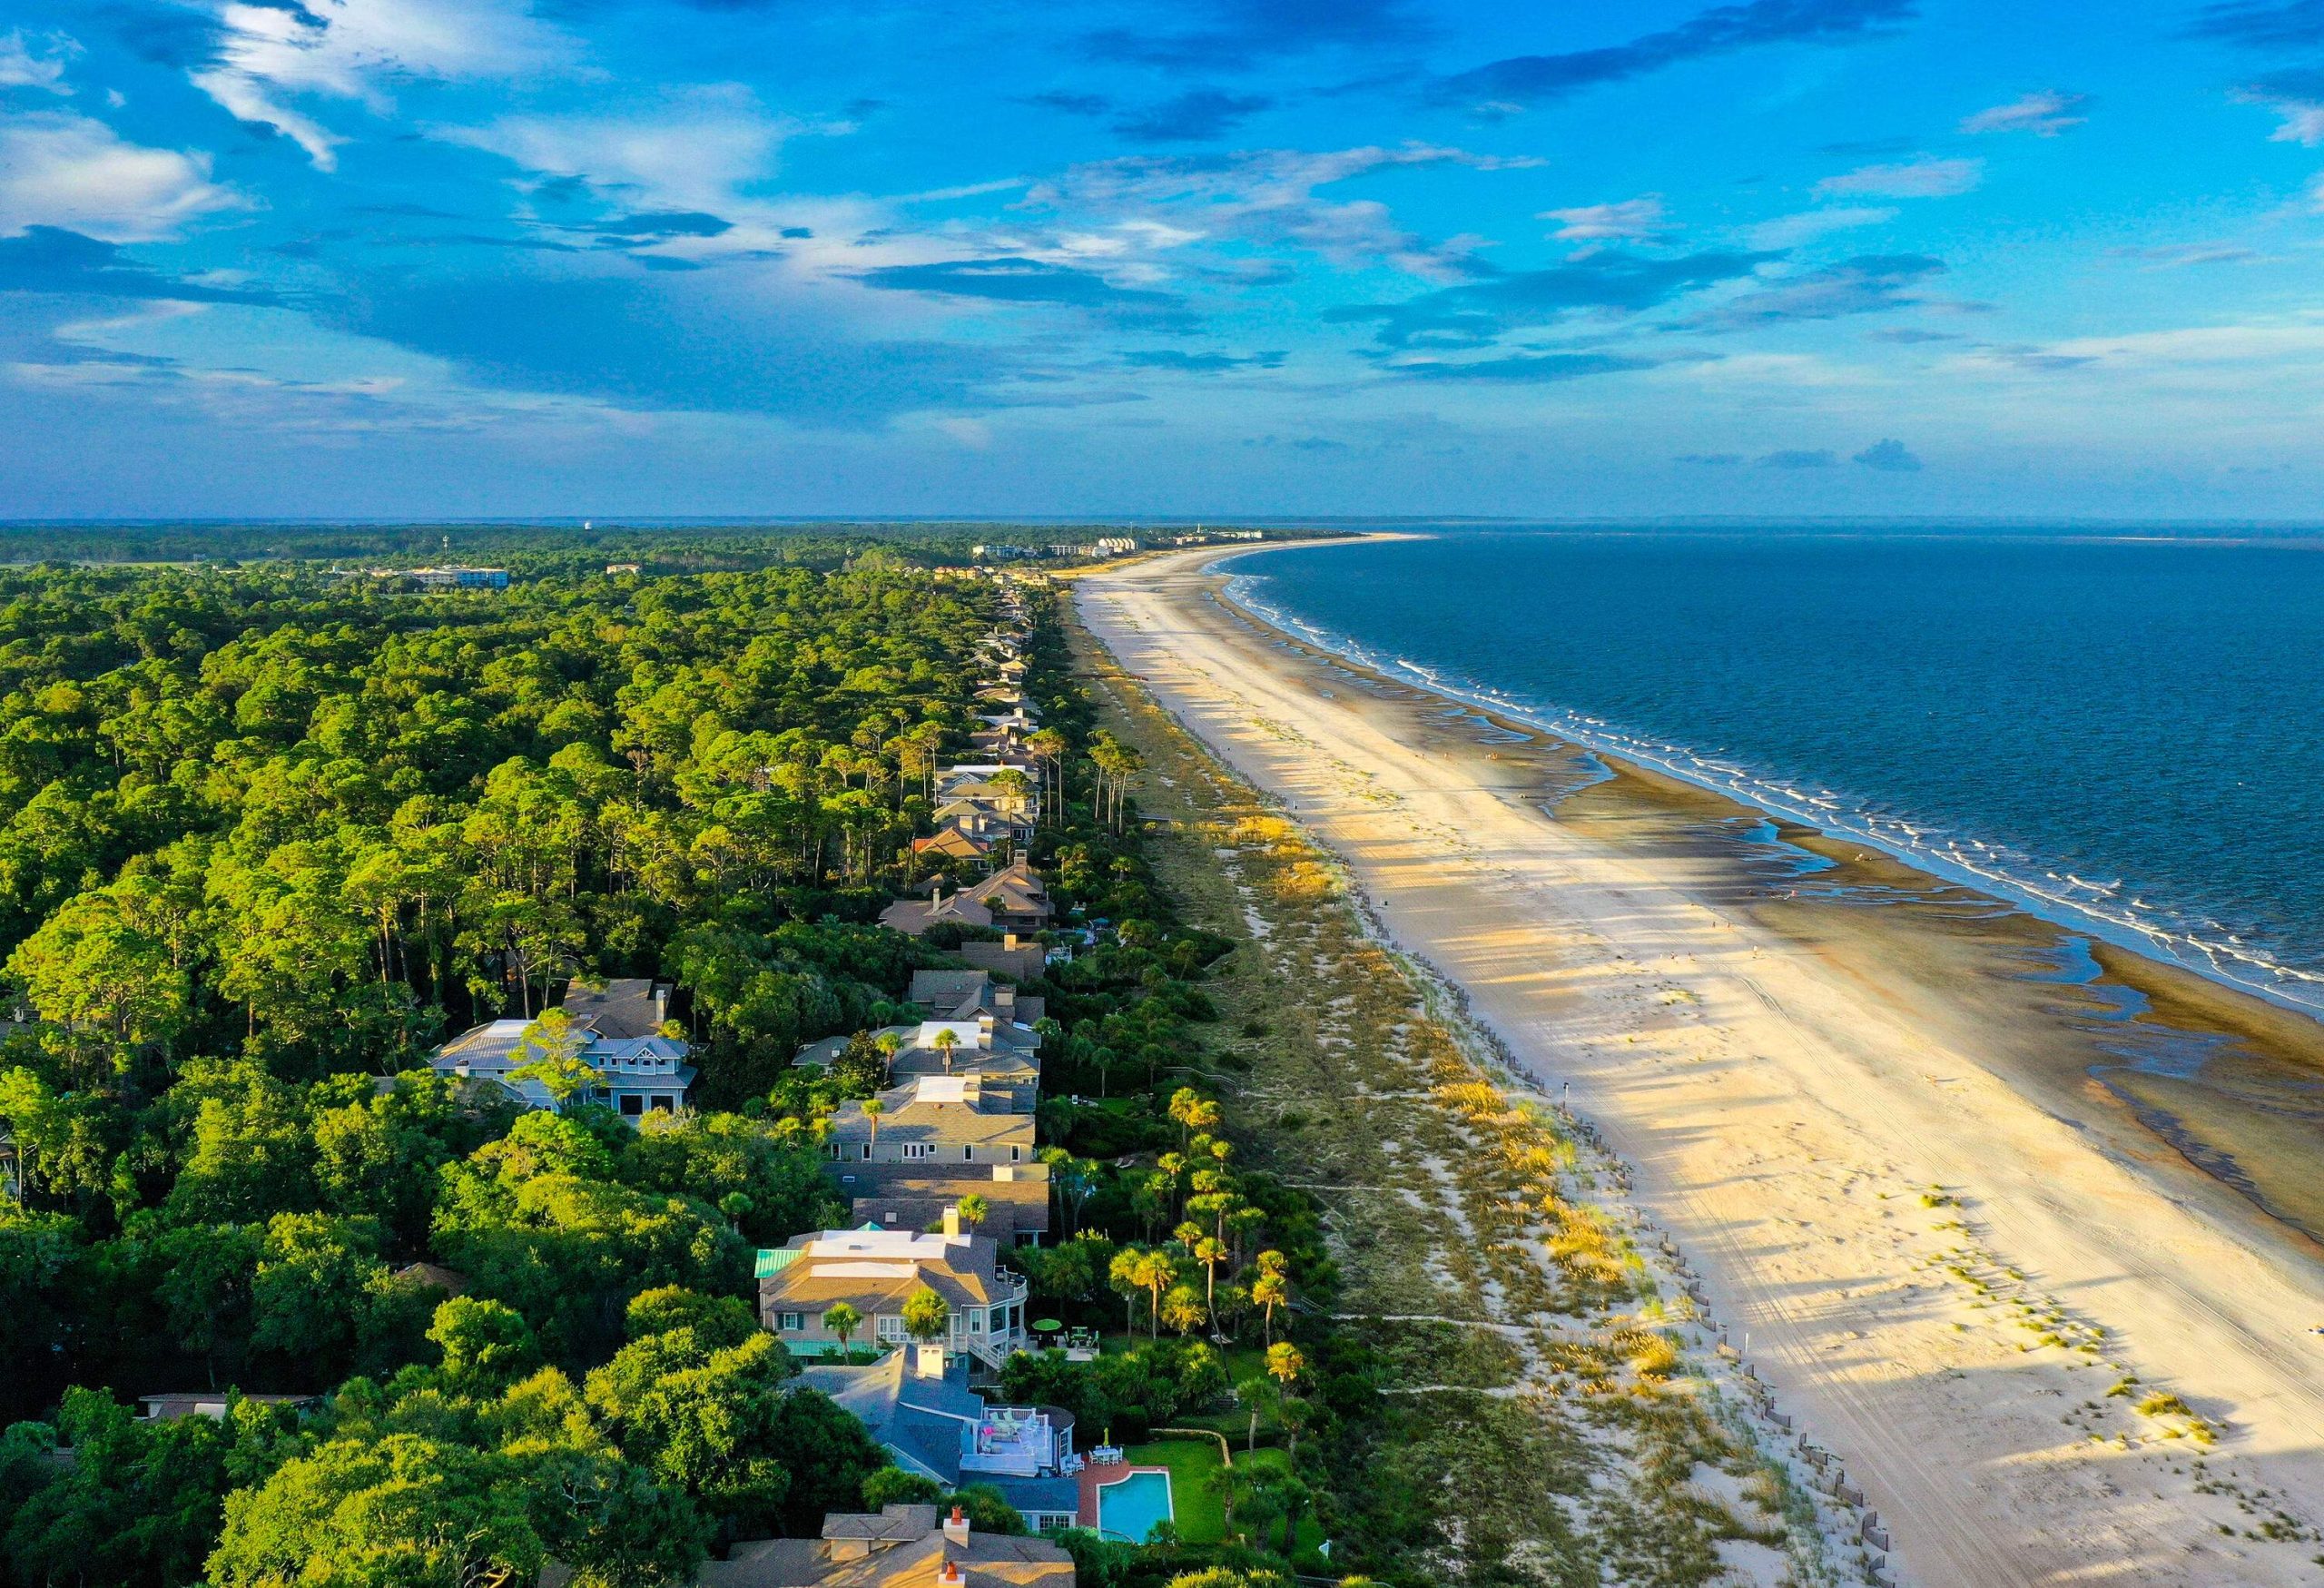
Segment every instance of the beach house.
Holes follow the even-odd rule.
[[[797,1236],[784,1247],[758,1253],[759,1310],[763,1324],[795,1354],[816,1356],[842,1349],[839,1336],[830,1326],[830,1312],[843,1301],[862,1322],[854,1341],[901,1347],[911,1337],[904,1317],[905,1302],[922,1289],[932,1292],[946,1304],[945,1331],[917,1348],[936,1356],[962,1352],[988,1369],[997,1370],[1011,1352],[1027,1347],[1027,1281],[999,1263],[1002,1249],[991,1238],[968,1233],[852,1229]]]
[[[832,1115],[823,1149],[832,1162],[977,1167],[1034,1161],[1033,1087],[996,1082],[976,1074],[911,1076],[879,1095],[881,1112],[868,1113],[862,1101],[842,1102]]]
[[[998,1534],[974,1529],[957,1505],[948,1514],[934,1504],[891,1504],[876,1514],[827,1514],[820,1538],[753,1540],[732,1544],[725,1560],[704,1563],[694,1580],[704,1588],[1075,1588],[1076,1572],[1072,1557],[1059,1545],[1040,1538]]]
[[[926,900],[904,899],[889,905],[880,917],[881,924],[911,936],[921,937],[937,925],[950,922],[964,926],[999,928],[1028,934],[1046,930],[1053,917],[1049,893],[1039,876],[1021,859],[978,883],[949,894],[940,887]]]
[[[924,1231],[969,1227],[960,1221],[960,1202],[971,1194],[983,1199],[984,1218],[972,1228],[1004,1247],[1038,1245],[1052,1228],[1049,1165],[1038,1161],[995,1163],[989,1166],[922,1166],[856,1161],[827,1163],[828,1177],[850,1204],[850,1219],[856,1226]]]
[[[990,924],[1002,930],[1029,933],[1046,930],[1053,918],[1049,896],[1041,878],[1026,861],[1019,860],[964,891],[968,898],[986,909]]]
[[[998,1027],[1030,1027],[1044,1016],[1047,1001],[1040,996],[1021,994],[1012,984],[995,981],[990,969],[974,968],[960,970],[925,969],[913,972],[907,996],[937,1021],[980,1021],[990,1015]],[[1035,974],[1041,967],[1042,951],[1037,946],[1029,951]],[[962,944],[962,958],[970,947],[997,951],[1001,944]],[[1011,946],[1018,942],[1014,933],[1007,940]],[[1011,962],[1023,965],[1021,957]]]
[[[1009,932],[1001,942],[963,942],[956,952],[970,966],[992,974],[1010,976],[1019,981],[1029,981],[1043,976],[1047,966],[1047,949],[1042,943],[1024,941],[1018,932]],[[1021,1007],[1039,1001],[1021,998],[1017,1001]],[[1027,1024],[1040,1018],[1039,1014],[1023,1016]]]
[[[869,1365],[813,1364],[802,1370],[799,1386],[823,1394],[859,1419],[900,1467],[954,1490],[970,1482],[990,1484],[1038,1531],[1076,1524],[1079,1488],[1072,1477],[1081,1464],[1074,1449],[1075,1422],[1072,1413],[1058,1406],[995,1406],[966,1385],[965,1361],[956,1358],[940,1375],[919,1371],[916,1354],[899,1349]]]
[[[572,1055],[596,1074],[564,1105],[537,1077],[515,1075],[543,1057],[525,1038],[534,1022],[512,1017],[482,1023],[449,1041],[429,1055],[428,1064],[440,1074],[496,1084],[526,1108],[555,1111],[572,1103],[598,1103],[635,1124],[649,1113],[672,1111],[690,1106],[697,1069],[689,1062],[690,1045],[681,1038],[662,1034],[670,996],[669,984],[628,978],[597,986],[574,985],[564,1006],[570,1019],[569,1038],[578,1043]]]

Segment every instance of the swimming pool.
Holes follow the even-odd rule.
[[[1169,1474],[1163,1468],[1138,1468],[1118,1480],[1100,1484],[1097,1490],[1099,1534],[1137,1544],[1146,1543],[1155,1524],[1174,1518]]]

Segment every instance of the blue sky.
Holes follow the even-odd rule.
[[[1393,0],[942,5],[713,0],[0,0],[0,517],[1011,513],[1974,514],[2324,518],[2324,0],[2111,5],[1873,0],[1510,6]]]

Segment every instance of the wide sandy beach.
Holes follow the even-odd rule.
[[[2156,1008],[2128,1039],[2165,1042],[2212,1031],[2232,1039],[2268,1087],[2324,1068],[2324,1030],[2133,957],[2102,952],[2102,977],[2077,985],[2068,933],[1848,846],[1787,833],[1839,863],[1808,887],[1788,888],[1736,833],[1761,825],[1728,801],[1630,768],[1589,780],[1574,750],[1301,647],[1221,603],[1216,549],[1144,560],[1076,581],[1080,618],[1167,709],[1341,856],[1398,943],[1456,983],[1544,1090],[1564,1088],[1636,1169],[1638,1196],[1704,1274],[1717,1313],[1807,1432],[1839,1455],[1890,1528],[1905,1581],[1925,1584],[2317,1583],[2324,1540],[2324,1259],[2309,1232],[2324,1227],[2311,1138],[2296,1128],[2276,1139],[2210,1093],[2166,1100],[2186,1119],[2207,1114],[2251,1175],[2205,1174],[2142,1108],[2172,1089],[2166,1077],[2105,1081],[2110,992],[2134,984]]]

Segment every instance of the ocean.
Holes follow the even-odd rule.
[[[1609,530],[1460,528],[1410,538],[1280,550],[1232,567],[1231,596],[1284,628],[1382,670],[1489,706],[1604,753],[1662,769],[1828,832],[1849,834],[2054,919],[2324,1016],[2324,542],[2217,538],[2126,538],[2072,534]]]

